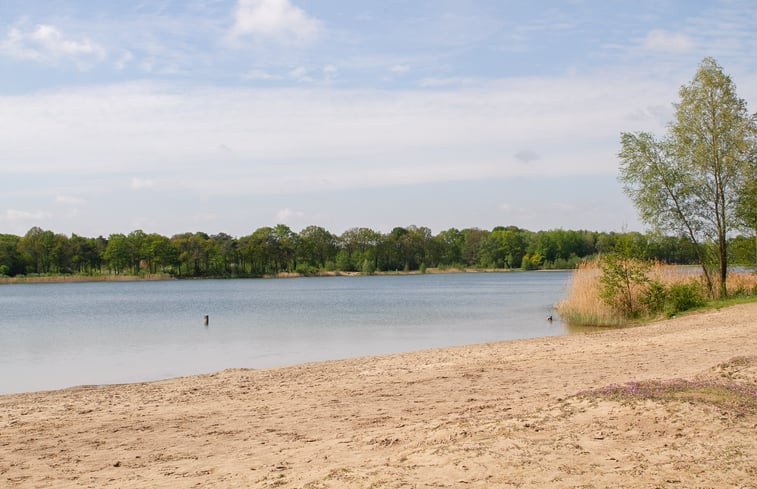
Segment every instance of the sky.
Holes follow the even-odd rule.
[[[140,229],[165,235],[198,231],[244,236],[260,227],[286,224],[296,231],[315,224],[337,234],[356,226],[387,232],[396,226],[427,226],[434,234],[449,228],[516,226],[528,229],[646,230],[617,180],[621,131],[649,131],[662,136],[673,114],[679,87],[692,79],[703,57],[713,56],[732,79],[751,112],[757,112],[757,6],[753,0],[691,1],[531,1],[159,0],[119,2],[92,0],[1,0],[0,17],[0,233],[25,234],[33,225],[67,235],[102,236]]]

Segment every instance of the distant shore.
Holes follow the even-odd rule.
[[[757,303],[748,303],[637,327],[591,333],[457,347],[261,370],[233,369],[211,374],[135,384],[79,387],[63,390],[0,396],[0,486],[12,488],[41,487],[256,487],[303,488],[358,487],[753,487],[757,470],[757,320]]]
[[[277,274],[251,277],[196,277],[174,276],[169,274],[119,275],[114,274],[92,275],[60,275],[38,276],[0,277],[0,284],[35,283],[101,282],[155,281],[170,280],[193,280],[238,278],[245,279],[259,279],[313,277],[358,276],[365,275],[359,272],[331,271],[325,271],[312,274],[307,274],[292,272],[281,272]],[[387,271],[375,272],[369,275],[377,276],[388,275],[412,275],[435,274],[470,273],[513,273],[524,272],[520,269],[488,269],[466,268],[428,268],[425,272],[415,271]],[[531,270],[542,272],[566,271],[562,269],[550,269],[548,270]]]
[[[146,274],[144,275],[61,275],[39,276],[7,277],[0,277],[0,284],[39,283],[64,283],[87,282],[117,282],[174,280],[175,278],[166,274]]]

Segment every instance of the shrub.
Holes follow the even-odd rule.
[[[702,286],[693,280],[686,283],[679,283],[671,285],[668,291],[668,299],[666,305],[666,312],[670,315],[705,305],[704,295],[702,291]]]
[[[651,315],[655,315],[663,311],[669,294],[667,287],[663,283],[656,279],[652,279],[648,283],[646,288],[641,292],[639,300],[646,310],[647,314]]]
[[[375,269],[372,261],[366,258],[363,262],[361,268],[361,274],[366,275],[372,275],[375,271]]]
[[[318,274],[319,270],[317,267],[307,264],[299,263],[296,268],[294,272],[307,276],[313,276]]]
[[[607,255],[599,264],[602,273],[599,279],[602,286],[599,297],[606,303],[626,318],[635,318],[641,313],[638,297],[642,286],[649,281],[647,277],[647,272],[650,267],[648,263],[635,259],[613,255]]]
[[[667,265],[657,262],[617,261],[610,266],[595,258],[580,263],[571,276],[566,299],[555,305],[561,317],[572,324],[589,325],[614,325],[625,324],[630,317],[654,317],[663,312],[669,315],[704,305],[708,295],[699,272],[695,268]],[[730,272],[728,278],[728,294],[757,295],[757,274],[750,272]],[[635,312],[633,316],[622,314],[623,304]],[[598,300],[603,294],[608,295],[608,300]],[[643,269],[643,276],[635,275]],[[642,267],[634,272],[636,266]]]

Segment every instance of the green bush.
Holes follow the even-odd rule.
[[[375,272],[375,268],[374,267],[373,262],[367,259],[364,259],[364,260],[361,267],[361,273],[364,275],[371,275]]]
[[[641,293],[640,298],[640,302],[650,315],[655,315],[663,311],[669,295],[669,291],[664,284],[657,280],[651,280],[647,285],[647,286]]]
[[[705,301],[701,286],[698,282],[690,281],[692,282],[671,285],[668,291],[668,297],[667,301],[666,312],[670,315],[705,305]]]
[[[606,255],[600,263],[601,275],[599,279],[601,287],[600,296],[602,300],[625,318],[637,318],[641,312],[637,292],[650,281],[646,275],[650,266],[647,262],[614,254]]]
[[[296,266],[295,272],[307,276],[313,276],[318,274],[319,270],[317,267],[310,265],[301,263]]]

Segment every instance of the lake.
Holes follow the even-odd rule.
[[[260,368],[466,344],[565,334],[568,329],[551,307],[565,295],[570,272],[475,273],[275,279],[248,279],[0,285],[0,393],[55,389],[78,385],[135,382],[217,371],[229,367]],[[209,315],[209,326],[203,324],[203,315]],[[551,323],[545,319],[549,314],[555,315]]]

